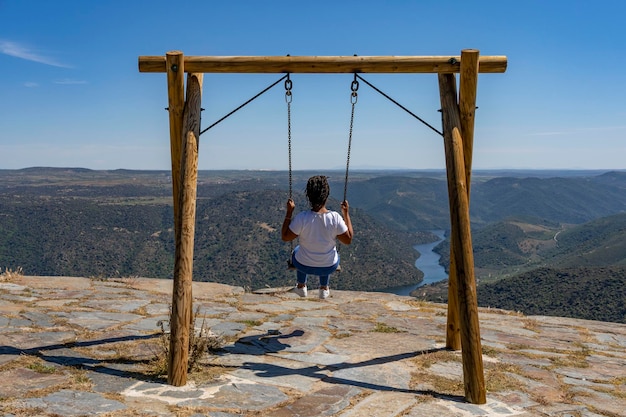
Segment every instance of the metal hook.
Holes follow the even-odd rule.
[[[354,77],[354,79],[351,84],[351,94],[350,98],[352,105],[356,104],[358,98],[358,94],[357,91],[359,87],[359,83],[357,79],[357,75],[355,72]]]
[[[292,102],[292,91],[291,93],[292,85],[292,80],[291,82],[289,73],[287,73],[287,77],[284,83],[285,89],[286,90],[285,95],[285,99],[288,104]]]

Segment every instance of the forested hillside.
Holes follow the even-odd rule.
[[[544,172],[538,177],[475,172],[471,192],[471,213],[474,256],[480,302],[499,307],[551,314],[549,298],[529,295],[523,288],[536,279],[535,293],[560,292],[559,296],[568,297],[554,314],[591,316],[578,304],[589,303],[589,311],[599,311],[612,319],[621,317],[612,301],[600,306],[602,299],[613,300],[620,292],[612,286],[623,281],[626,258],[626,172],[609,172],[599,175],[552,175]],[[33,168],[14,171],[0,170],[0,268],[23,268],[26,274],[100,277],[142,276],[171,278],[173,268],[173,220],[169,171],[94,171],[77,168]],[[194,279],[216,281],[253,288],[292,285],[294,276],[285,267],[291,247],[278,237],[287,195],[287,172],[209,171],[199,173]],[[356,236],[352,246],[339,248],[344,270],[333,278],[332,286],[339,289],[374,290],[419,282],[423,274],[413,264],[418,255],[412,245],[436,240],[428,231],[449,229],[448,197],[444,172],[355,172],[351,174],[348,193]],[[293,186],[298,211],[307,208],[301,191],[312,172],[294,171]],[[330,208],[338,209],[344,186],[342,172],[328,172],[332,189]],[[417,295],[444,302],[448,292],[435,286],[421,289]],[[437,249],[442,255],[442,264],[448,267],[448,244],[445,240]],[[499,304],[503,294],[510,294],[506,304]]]
[[[559,316],[626,323],[626,268],[612,267],[586,267],[561,269],[541,268],[491,284],[480,285],[478,289],[478,301],[481,306],[488,306],[522,312],[528,315],[542,315]]]
[[[64,183],[53,176],[64,176],[58,170],[51,170],[51,175],[33,185],[27,182],[7,181],[0,197],[0,266],[8,268],[22,267],[26,273],[36,275],[60,275],[96,277],[140,276],[171,278],[173,271],[173,215],[171,206],[170,187],[167,177],[139,174],[140,178],[135,181],[136,173],[129,173],[130,184],[117,177],[126,178],[127,173],[117,172],[108,179],[80,170],[71,172],[70,180]],[[291,246],[279,239],[287,194],[269,181],[257,178],[221,178],[217,176],[199,183],[198,192],[194,271],[194,280],[213,281],[254,288],[289,285],[294,282],[294,272],[285,270]],[[418,255],[411,246],[436,238],[427,232],[401,232],[385,226],[356,207],[352,212],[356,236],[351,246],[339,248],[344,270],[334,278],[333,287],[338,289],[373,290],[396,285],[409,285],[421,281],[422,273],[413,266]],[[296,197],[299,211],[308,208],[300,192]],[[332,200],[328,205],[338,210],[339,204]]]
[[[621,213],[616,215],[599,218],[579,226],[569,228],[558,234],[555,239],[556,246],[544,255],[546,265],[557,267],[602,266],[626,266],[626,213]]]
[[[478,300],[479,306],[494,307],[527,313],[621,322],[626,323],[626,212],[616,215],[600,218],[581,225],[571,226],[563,230],[552,225],[536,225],[517,221],[501,222],[482,229],[473,236],[474,242]],[[417,289],[413,295],[419,298],[441,302],[447,302],[447,282]],[[440,245],[439,249],[447,256],[449,250],[447,245]]]

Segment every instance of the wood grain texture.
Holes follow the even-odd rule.
[[[170,136],[171,170],[172,170],[172,188],[175,236],[179,226],[177,222],[179,218],[178,212],[179,208],[180,180],[180,167],[182,136],[184,103],[185,99],[184,82],[184,71],[183,54],[174,50],[166,55],[167,71],[168,101],[168,105]]]
[[[460,129],[460,118],[456,97],[455,78],[454,74],[438,74],[439,81],[443,116],[446,165],[450,206],[451,228],[451,240],[455,245],[450,247],[454,252],[456,277],[457,277],[461,341],[465,395],[467,400],[475,404],[486,404],[486,394],[478,314],[470,220],[468,192],[466,181],[463,151],[463,141]]]
[[[468,198],[471,185],[471,176],[473,152],[475,118],[476,108],[477,88],[479,68],[479,51],[475,50],[463,50],[461,57],[460,85],[459,98],[460,125],[463,142],[466,182],[468,189]]]
[[[462,56],[189,56],[184,58],[184,67],[186,72],[211,73],[356,73],[460,73]],[[480,60],[480,71],[486,73],[502,73],[506,71],[507,63],[507,56],[482,56]],[[167,66],[166,61],[163,56],[139,56],[138,61],[139,72],[166,72]]]
[[[187,378],[190,332],[195,330],[191,329],[193,305],[192,290],[197,187],[198,167],[198,143],[200,124],[201,102],[202,74],[189,74],[187,84],[187,100],[185,106],[183,128],[185,142],[183,143],[180,162],[181,182],[179,201],[178,221],[179,227],[176,238],[174,276],[172,300],[172,312],[170,322],[171,331],[170,342],[170,353],[168,365],[168,383],[175,386],[181,386],[186,384]]]

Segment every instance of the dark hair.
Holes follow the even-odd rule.
[[[325,204],[327,200],[329,195],[330,189],[326,176],[314,176],[308,179],[306,190],[306,195],[310,205],[313,211],[319,211]]]

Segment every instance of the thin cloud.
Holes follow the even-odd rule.
[[[558,136],[563,135],[570,134],[573,132],[561,131],[553,131],[551,132],[542,132],[532,133],[528,136]]]
[[[58,80],[54,81],[55,84],[64,85],[78,85],[87,84],[87,81],[83,80],[64,79],[62,80]]]
[[[45,56],[33,51],[26,47],[15,42],[0,39],[0,53],[22,59],[47,65],[64,68],[69,68],[70,66],[61,63],[52,58]]]
[[[529,136],[554,136],[569,135],[582,132],[608,131],[618,130],[622,130],[626,128],[626,126],[622,126],[618,125],[619,126],[608,126],[588,127],[568,130],[562,131],[554,131],[538,132],[529,134]]]
[[[30,88],[34,88],[39,87],[39,84],[35,82],[25,82],[24,85],[25,87]]]

